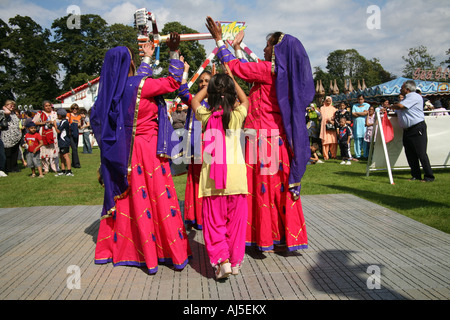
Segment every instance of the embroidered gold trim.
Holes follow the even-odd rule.
[[[272,71],[271,69],[272,74],[275,74],[275,44],[273,48],[271,63],[272,61]],[[281,43],[283,39],[285,34],[283,33],[280,37],[279,42],[278,40],[277,44]]]

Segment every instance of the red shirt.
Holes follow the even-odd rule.
[[[37,132],[33,134],[29,133],[26,134],[24,140],[25,138],[25,141],[28,146],[28,151],[32,153],[35,151],[35,150],[39,145],[42,140],[42,136]]]

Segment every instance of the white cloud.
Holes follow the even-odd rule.
[[[380,1],[375,0],[368,2],[345,0],[336,1],[326,0],[309,1],[297,0],[285,0],[273,1],[264,0],[256,2],[257,6],[241,6],[238,12],[248,24],[245,41],[258,55],[262,55],[266,34],[278,30],[297,36],[303,43],[310,57],[312,66],[320,66],[325,69],[327,56],[331,52],[338,49],[355,49],[362,55],[368,59],[379,58],[381,63],[386,70],[399,76],[404,66],[403,56],[407,54],[409,48],[425,45],[438,63],[445,59],[445,51],[450,48],[449,20],[450,16],[450,0],[440,0],[423,1],[415,0],[396,0]],[[367,12],[367,6],[378,3],[381,10],[381,29],[368,30],[366,23],[371,14]]]
[[[265,38],[268,33],[279,30],[296,36],[302,41],[309,55],[313,67],[320,66],[325,69],[328,53],[338,49],[355,49],[367,59],[379,58],[382,65],[386,70],[400,76],[404,65],[403,56],[407,55],[409,48],[425,45],[428,49],[429,53],[436,57],[436,64],[446,59],[445,51],[450,48],[449,20],[450,16],[450,1],[446,0],[341,0],[337,1],[333,0],[253,0],[249,1],[231,0],[224,1],[210,0],[111,0],[107,2],[100,0],[82,0],[80,6],[82,14],[99,14],[109,23],[121,23],[132,25],[134,10],[144,7],[155,14],[160,31],[168,21],[176,21],[200,32],[208,32],[205,26],[205,19],[207,14],[220,21],[245,21],[248,27],[244,41],[259,57],[263,56],[262,51],[265,45]],[[49,28],[53,20],[66,14],[66,3],[56,8],[53,0],[51,8],[45,5],[45,1],[7,0],[0,3],[0,17],[5,21],[17,14],[29,15],[42,26]],[[366,11],[368,6],[374,4],[381,8],[381,30],[369,30],[365,24],[370,15]],[[215,46],[212,40],[202,41],[208,53]]]
[[[94,9],[101,9],[103,8],[112,6],[117,4],[121,0],[109,0],[106,5],[104,0],[82,0],[81,3],[80,7],[82,8],[82,11],[86,11]]]
[[[108,24],[113,24],[118,23],[128,25],[132,24],[134,20],[134,16],[135,10],[140,9],[130,2],[126,2],[116,6],[110,10],[101,15]]]
[[[33,20],[44,28],[50,28],[52,21],[61,16],[66,15],[66,8],[62,8],[54,9],[45,8],[41,6],[28,1],[17,0],[15,1],[5,0],[0,5],[0,19],[7,23],[9,22],[9,19],[14,17],[17,15],[26,16],[30,16]]]

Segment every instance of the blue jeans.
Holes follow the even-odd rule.
[[[83,153],[92,153],[92,147],[90,141],[90,132],[83,132]]]
[[[354,140],[354,146],[355,158],[360,158],[362,153],[365,156],[363,157],[368,157],[367,144],[367,143],[368,142],[364,141],[364,137],[358,138],[355,137]]]

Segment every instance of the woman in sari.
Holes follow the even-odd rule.
[[[208,16],[207,26],[219,48],[217,56],[222,63],[227,63],[232,73],[247,82],[254,83],[249,95],[250,105],[244,128],[248,137],[246,144],[246,155],[248,190],[248,220],[246,238],[247,245],[254,245],[263,251],[285,250],[290,251],[307,248],[307,234],[300,196],[301,180],[310,156],[310,148],[305,116],[306,108],[314,98],[315,90],[309,59],[305,50],[299,40],[292,36],[279,32],[269,35],[264,53],[265,61],[245,63],[233,56],[223,43],[221,26]],[[242,56],[240,45],[243,37],[243,33],[235,40],[234,47],[238,58]]]
[[[338,147],[337,134],[335,124],[335,114],[337,110],[333,105],[331,97],[327,96],[325,99],[324,104],[320,109],[321,119],[320,138],[322,142],[322,149],[324,160],[329,160],[329,153],[331,154],[331,158],[335,159],[337,156],[337,145]]]
[[[106,53],[101,73],[99,94],[91,114],[91,125],[101,151],[101,176],[105,189],[104,203],[102,211],[95,254],[95,263],[100,264],[112,262],[114,266],[123,265],[145,267],[151,275],[157,272],[159,262],[171,265],[177,270],[184,269],[191,253],[170,169],[169,161],[174,145],[171,140],[173,129],[168,118],[165,102],[161,95],[179,89],[183,69],[183,65],[176,52],[179,44],[179,35],[172,33],[168,43],[171,58],[168,77],[156,79],[151,78],[150,58],[154,50],[151,43],[144,46],[145,57],[136,75],[134,61],[130,50],[126,47],[116,47]]]

